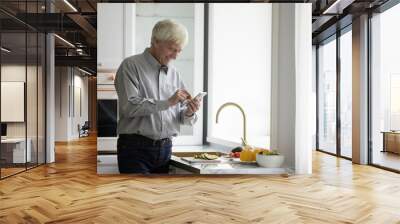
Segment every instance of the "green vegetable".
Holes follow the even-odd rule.
[[[243,148],[239,146],[240,147],[237,147],[231,150],[231,152],[235,152],[233,153],[237,152],[241,152],[243,149]]]
[[[259,153],[259,154],[264,155],[280,155],[280,153],[275,150],[271,151],[269,150],[265,150],[260,152]]]

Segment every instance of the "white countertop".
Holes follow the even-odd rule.
[[[205,164],[199,163],[191,163],[184,161],[180,158],[172,155],[171,160],[171,164],[180,168],[188,170],[195,173],[202,174],[272,174],[276,175],[279,174],[283,174],[288,175],[292,173],[290,169],[284,168],[266,168],[258,166],[257,163],[234,163],[224,162],[212,164],[206,163]]]
[[[250,163],[244,163],[237,160],[233,162],[223,157],[221,163],[191,163],[184,161],[179,157],[175,156],[171,156],[171,164],[183,169],[186,169],[199,174],[276,174],[284,174],[288,175],[293,173],[292,169],[284,168],[268,168],[260,167],[256,162]],[[228,153],[231,151],[229,149],[216,146],[204,145],[198,146],[173,146],[173,152],[219,152]]]

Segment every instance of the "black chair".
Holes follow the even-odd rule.
[[[87,137],[89,134],[90,124],[89,126],[89,121],[85,121],[85,122],[80,128],[80,125],[78,125],[79,134],[79,138],[82,137]]]

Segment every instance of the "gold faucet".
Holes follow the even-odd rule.
[[[218,123],[218,119],[219,115],[223,108],[227,107],[228,106],[232,106],[236,107],[241,111],[243,118],[243,130],[242,145],[245,146],[247,145],[246,128],[246,116],[244,111],[242,107],[236,103],[231,102],[227,102],[221,106],[220,107],[217,112],[216,117],[216,123]]]

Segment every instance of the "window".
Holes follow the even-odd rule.
[[[242,115],[238,108],[230,107],[223,109],[219,115],[219,121],[216,125],[216,112],[224,103],[231,102],[239,104],[244,110],[247,118],[247,139],[249,144],[262,147],[269,147],[270,106],[271,52],[271,4],[210,4],[209,50],[208,99],[208,133],[207,140],[210,142],[234,146],[241,143],[241,138],[243,134],[243,128]]]
[[[400,153],[400,132],[394,132],[400,130],[400,65],[399,61],[400,43],[400,33],[397,28],[400,20],[400,5],[397,5],[379,14],[375,14],[371,19],[372,48],[371,51],[372,66],[371,81],[371,112],[372,154],[372,163],[378,165],[397,170],[400,170],[400,157],[398,153]]]
[[[341,132],[341,145],[340,149],[341,155],[350,158],[352,157],[352,34],[351,30],[341,35],[340,40],[340,116],[341,126],[340,124]]]
[[[400,93],[400,74],[391,74],[390,79],[391,77],[390,84],[390,130],[400,130],[400,99],[399,101]]]
[[[318,77],[318,107],[319,105],[318,112],[319,121],[318,126],[318,149],[328,152],[336,154],[336,39],[332,40],[319,46],[318,51],[318,62],[319,66]]]

